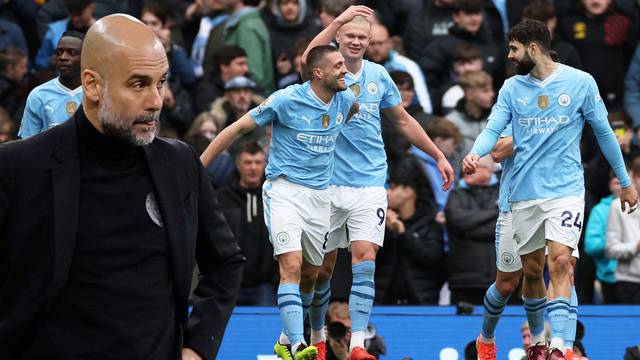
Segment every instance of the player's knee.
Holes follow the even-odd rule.
[[[504,278],[499,281],[496,282],[496,287],[499,292],[504,296],[509,295],[514,293],[517,288],[519,284],[519,275],[518,277],[514,276],[510,276]]]
[[[571,267],[571,261],[569,256],[563,254],[550,259],[549,260],[549,267],[550,275],[555,277],[569,275]]]
[[[327,281],[331,279],[333,271],[333,267],[323,266],[323,268],[322,266],[318,272],[317,277],[318,282],[319,281]]]
[[[543,267],[536,264],[531,264],[530,266],[526,266],[523,270],[524,276],[528,282],[536,282],[541,280],[543,276]]]
[[[289,259],[279,258],[279,266],[280,278],[281,282],[288,282],[299,283],[301,276],[301,261],[297,261],[296,259]]]
[[[316,269],[303,269],[301,273],[301,278],[303,282],[307,283],[312,284],[317,280],[318,276],[318,270]]]
[[[365,261],[375,261],[377,252],[379,248],[379,246],[375,244],[365,241],[358,241],[356,246],[352,244],[352,264],[356,264]]]

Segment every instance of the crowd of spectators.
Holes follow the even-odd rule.
[[[507,30],[524,16],[545,22],[551,33],[557,60],[591,73],[597,83],[635,185],[640,188],[640,48],[638,44],[640,12],[638,2],[631,0],[361,0],[8,0],[0,2],[0,143],[16,139],[27,118],[55,106],[44,100],[35,111],[27,105],[27,97],[36,87],[58,78],[66,91],[57,96],[77,96],[81,90],[77,65],[79,55],[64,37],[80,38],[98,18],[115,12],[126,13],[141,20],[158,36],[165,48],[171,66],[161,116],[161,136],[183,139],[201,152],[217,134],[278,89],[300,82],[300,58],[310,40],[349,6],[360,2],[377,10],[366,55],[368,59],[386,67],[401,93],[403,106],[413,115],[451,162],[458,174],[453,191],[442,192],[441,181],[433,159],[410,145],[385,119],[382,125],[389,165],[389,208],[386,223],[386,243],[378,258],[376,302],[386,304],[442,304],[440,288],[448,281],[452,300],[481,304],[485,290],[495,277],[494,225],[498,215],[498,165],[486,158],[475,176],[461,177],[460,162],[484,127],[501,85],[514,72],[507,60]],[[581,303],[640,303],[640,212],[623,217],[615,199],[619,187],[587,126],[581,139],[586,188],[585,228],[575,279]],[[206,168],[225,212],[247,258],[241,303],[272,304],[276,273],[262,213],[261,189],[271,133],[269,127],[256,130]],[[60,99],[67,105],[60,118],[48,120],[49,127],[65,120],[67,112],[76,110],[79,100]]]

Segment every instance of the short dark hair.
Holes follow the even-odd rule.
[[[242,57],[247,57],[247,54],[244,49],[238,46],[234,45],[225,45],[218,48],[213,54],[213,70],[214,74],[220,74],[220,65],[228,65],[237,58]]]
[[[405,157],[393,166],[390,171],[389,182],[393,185],[407,186],[412,188],[416,193],[416,197],[420,189],[428,186],[428,178],[421,163],[414,156],[410,155]]]
[[[85,34],[81,32],[75,31],[66,31],[62,34],[61,38],[66,37],[71,37],[79,39],[83,42],[85,38]]]
[[[454,62],[458,61],[461,62],[466,62],[478,59],[481,59],[481,54],[479,49],[474,45],[470,43],[466,42],[462,42],[455,48],[454,55]]]
[[[467,14],[477,14],[482,12],[484,8],[483,0],[457,0],[454,5],[454,12],[463,12]]]
[[[149,13],[158,18],[163,25],[167,24],[170,18],[169,12],[166,6],[160,3],[152,1],[145,2],[141,11],[140,12],[141,17],[143,13]]]
[[[389,74],[391,78],[398,88],[399,87],[404,86],[408,86],[412,89],[414,89],[414,84],[413,79],[410,74],[404,71],[400,71],[397,70],[389,72]]]
[[[95,1],[93,0],[65,0],[65,3],[68,13],[72,14],[76,14],[81,12],[85,10],[88,6],[92,5]]]
[[[509,30],[508,35],[509,41],[517,41],[527,46],[534,42],[539,45],[543,52],[548,52],[551,48],[551,39],[549,31],[545,23],[541,22],[541,21],[525,18]]]
[[[240,148],[237,152],[235,157],[237,161],[237,159],[239,159],[242,153],[247,153],[251,155],[254,155],[260,153],[264,154],[264,150],[263,149],[257,141],[250,141],[242,144]]]
[[[540,0],[534,0],[525,7],[523,11],[522,17],[534,20],[537,20],[545,23],[556,16],[555,5],[551,2]]]
[[[458,145],[463,139],[461,134],[459,130],[456,125],[447,119],[443,117],[435,117],[427,123],[425,130],[431,139],[439,138],[446,139],[453,138]]]
[[[320,67],[320,64],[325,58],[327,54],[335,52],[339,52],[337,48],[331,45],[321,45],[311,49],[307,55],[307,68],[310,73],[314,67]]]

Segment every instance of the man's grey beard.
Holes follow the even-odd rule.
[[[158,133],[160,124],[159,120],[160,112],[156,112],[151,114],[147,114],[137,117],[132,121],[121,114],[112,111],[112,100],[108,92],[106,82],[105,84],[105,93],[99,104],[98,111],[98,117],[104,136],[114,137],[137,146],[143,146],[152,143]],[[137,122],[146,122],[155,120],[155,125],[153,130],[144,132],[137,136],[133,129],[133,124]]]

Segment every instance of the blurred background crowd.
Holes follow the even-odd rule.
[[[366,1],[344,0],[0,0],[0,142],[32,136],[66,120],[81,104],[80,63],[83,35],[98,18],[113,13],[127,13],[141,20],[161,39],[171,65],[161,118],[161,136],[183,139],[201,152],[219,132],[275,91],[300,81],[300,57],[310,40],[351,4],[366,4],[377,11],[365,57],[385,67],[400,90],[403,106],[415,117],[457,170],[455,188],[444,193],[434,160],[409,144],[384,118],[382,126],[389,165],[388,190],[389,205],[385,245],[378,256],[376,270],[376,302],[380,304],[482,304],[485,291],[495,278],[495,229],[500,167],[489,158],[483,159],[476,174],[462,177],[459,163],[485,125],[502,82],[514,73],[507,59],[507,29],[524,17],[545,21],[551,33],[558,61],[589,72],[596,80],[635,186],[640,187],[640,50],[638,46],[640,8],[635,0],[374,0]],[[582,159],[585,171],[586,203],[575,282],[581,303],[640,303],[640,216],[623,217],[615,198],[620,188],[587,125],[582,138]],[[275,305],[276,268],[263,217],[261,192],[271,133],[267,126],[247,135],[206,168],[227,218],[247,258],[238,305]],[[351,282],[349,256],[342,252],[333,279],[333,298],[347,299]]]

